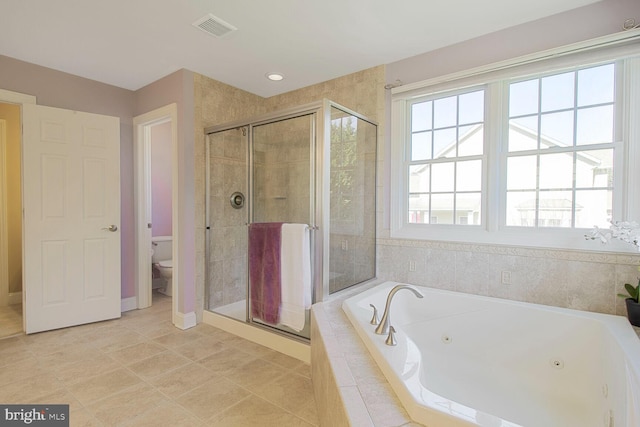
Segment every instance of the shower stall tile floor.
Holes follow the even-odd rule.
[[[310,367],[302,362],[204,324],[183,332],[171,324],[171,298],[154,293],[153,307],[127,312],[120,319],[30,335],[20,335],[0,340],[0,401],[4,404],[70,404],[70,426],[257,426],[315,426],[319,424],[310,376]]]

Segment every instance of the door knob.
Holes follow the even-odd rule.
[[[112,224],[108,227],[103,227],[102,230],[111,231],[109,232],[114,232],[118,230],[118,228],[117,226]]]

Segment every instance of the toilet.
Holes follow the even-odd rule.
[[[172,236],[156,236],[151,238],[152,244],[152,268],[158,270],[160,277],[156,279],[153,279],[153,289],[157,289],[161,293],[170,296],[172,295]]]

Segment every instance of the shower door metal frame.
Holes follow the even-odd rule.
[[[310,245],[313,250],[311,263],[312,281],[312,303],[316,302],[315,296],[316,282],[317,259],[315,255],[319,250],[316,233],[319,229],[317,222],[317,213],[316,162],[316,147],[318,143],[316,131],[320,108],[311,109],[297,109],[286,115],[279,114],[275,117],[256,121],[249,125],[249,131],[248,149],[249,153],[248,162],[248,190],[250,203],[247,211],[248,225],[253,222],[254,212],[254,205],[253,198],[255,194],[254,187],[254,135],[253,131],[255,127],[262,126],[302,117],[309,116],[310,123],[309,148],[310,186],[309,190],[310,216],[309,220],[310,234]],[[270,325],[253,321],[251,314],[250,293],[249,261],[247,257],[247,322],[254,325],[276,331],[281,334],[307,340],[307,338],[297,334],[280,329],[277,325]]]
[[[248,227],[253,215],[253,127],[312,114],[315,119],[311,121],[311,133],[310,166],[314,171],[310,177],[311,205],[312,231],[310,236],[313,253],[311,262],[312,278],[312,303],[321,302],[329,296],[329,261],[329,246],[330,226],[330,158],[331,106],[359,119],[376,126],[376,143],[375,178],[374,188],[377,188],[377,132],[378,124],[365,116],[330,100],[323,100],[246,119],[204,128],[205,136],[222,131],[240,128],[247,128],[247,187],[251,201],[247,207],[246,223]],[[305,341],[309,339],[260,323],[252,322],[249,309],[250,287],[248,271],[249,267],[247,257],[247,300],[246,323],[269,330],[275,333],[295,339]],[[209,195],[209,148],[207,143],[206,176],[206,190]],[[205,249],[209,254],[209,220],[207,216],[205,226],[207,235]],[[205,208],[209,213],[209,203],[207,199]],[[377,191],[374,191],[374,206],[377,206],[375,200]],[[377,264],[374,253],[374,273]],[[374,224],[374,241],[376,230],[377,224]]]
[[[313,253],[311,262],[312,280],[312,303],[322,301],[322,287],[323,279],[322,272],[323,236],[328,234],[328,224],[325,228],[318,199],[322,189],[322,162],[317,154],[322,152],[322,144],[318,143],[324,139],[323,127],[318,125],[323,116],[322,112],[324,103],[320,101],[289,109],[279,111],[244,120],[209,127],[204,130],[205,136],[216,133],[239,128],[247,128],[247,175],[246,173],[248,195],[244,195],[248,201],[245,219],[248,227],[253,217],[253,127],[260,126],[304,116],[310,116],[311,127],[310,132],[310,225],[311,229],[310,240]],[[298,335],[261,323],[252,321],[250,313],[250,299],[249,262],[247,257],[247,286],[246,323],[262,328],[287,337],[308,342],[308,338]],[[208,213],[210,208],[208,199],[205,201],[207,215],[205,229],[207,236],[205,246],[206,253],[210,253],[209,240],[210,227]],[[207,153],[206,166],[206,191],[209,195],[209,156]],[[205,149],[208,154],[209,143]],[[208,268],[208,262],[204,268]]]

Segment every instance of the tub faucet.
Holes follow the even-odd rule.
[[[411,286],[407,285],[396,285],[389,293],[387,298],[384,312],[381,320],[378,326],[375,330],[375,333],[381,335],[389,333],[390,315],[390,308],[392,300],[395,294],[399,291],[405,289],[410,290],[415,296],[419,298],[423,298],[423,295],[417,290]]]

